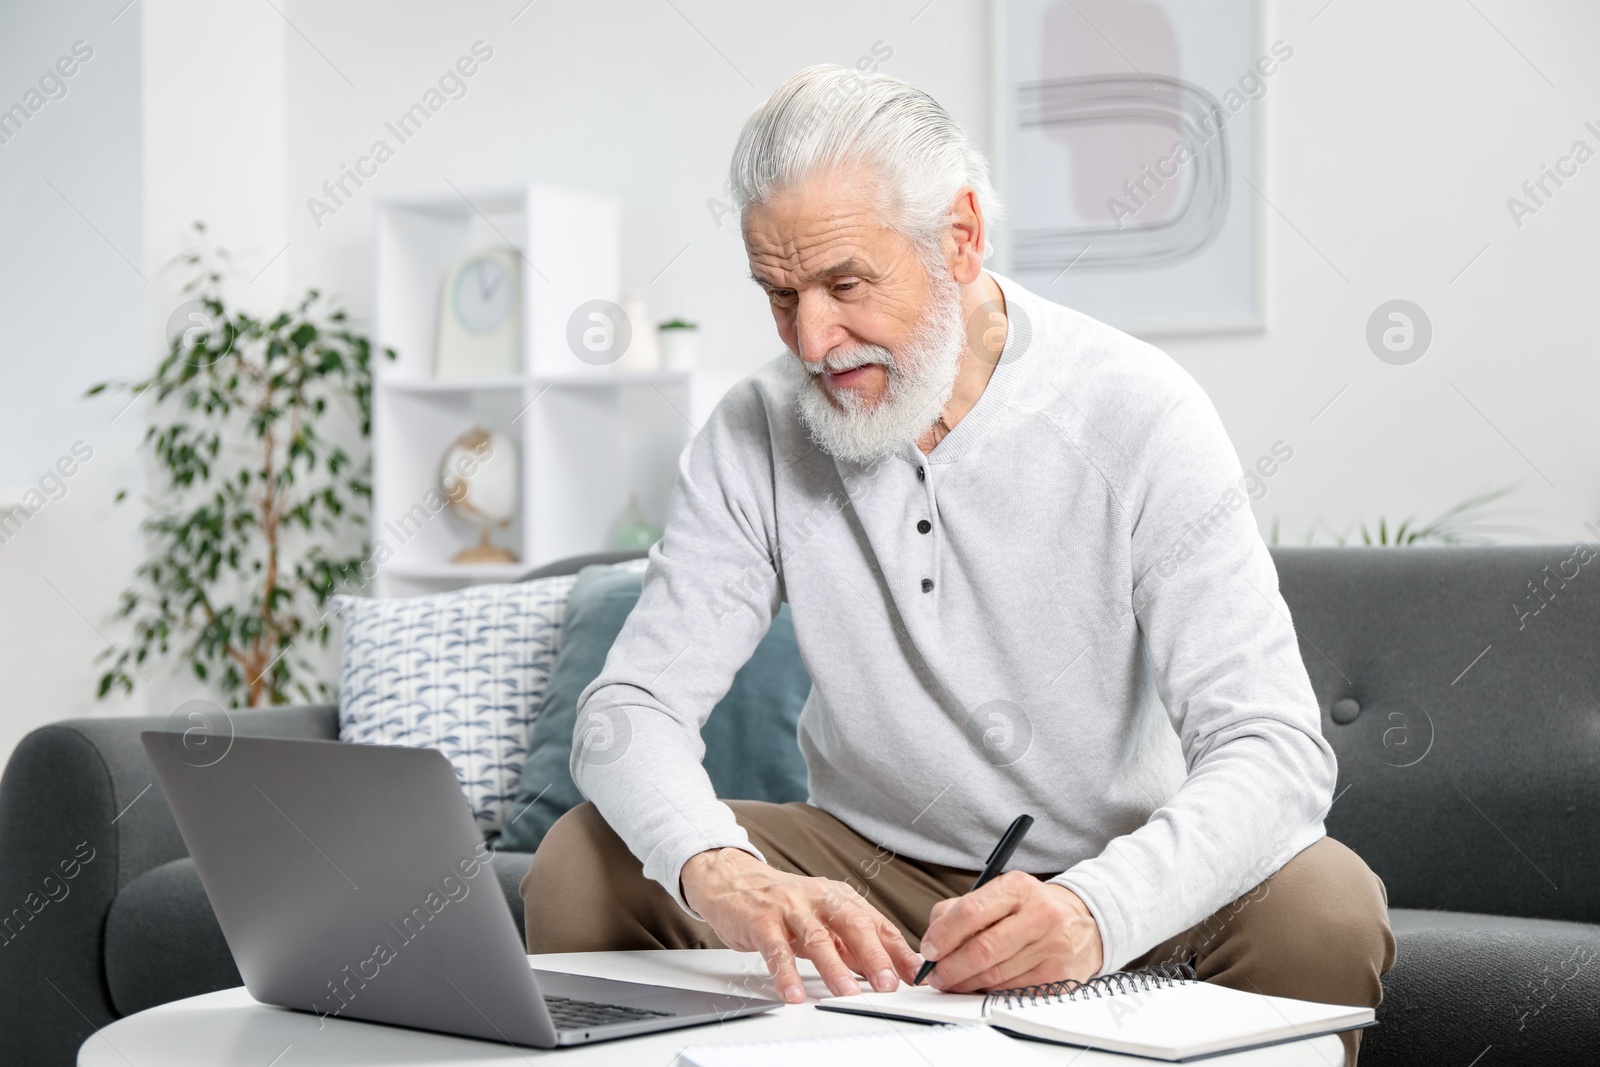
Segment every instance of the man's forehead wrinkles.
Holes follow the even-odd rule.
[[[782,275],[785,280],[815,281],[844,274],[871,274],[870,261],[863,251],[870,228],[858,225],[836,229],[825,234],[807,235],[767,244],[758,240],[752,242],[751,259],[754,267],[753,274],[766,274],[768,281],[774,281],[773,275]]]
[[[860,243],[873,232],[873,228],[861,222],[857,221],[817,226],[799,227],[773,242],[774,246],[782,250],[782,254],[792,257],[812,257],[829,254],[829,249],[835,248],[842,243]]]

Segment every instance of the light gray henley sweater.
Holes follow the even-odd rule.
[[[680,902],[680,868],[696,852],[726,845],[756,851],[703,772],[700,728],[786,599],[813,689],[800,717],[799,740],[808,768],[810,800],[894,856],[977,870],[1010,820],[1025,812],[1037,820],[1011,865],[1072,888],[1095,915],[1109,972],[1238,898],[1322,835],[1337,770],[1272,563],[1246,502],[1240,466],[1213,406],[1194,380],[1159,350],[995,276],[1006,300],[1010,331],[997,368],[977,404],[926,457],[913,445],[870,466],[838,461],[818,449],[799,422],[793,398],[804,373],[787,353],[730,390],[683,454],[663,539],[651,550],[642,593],[596,680],[582,693],[572,765],[575,780],[645,867]],[[871,894],[870,868],[851,879]]]

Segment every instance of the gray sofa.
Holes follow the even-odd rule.
[[[1600,1052],[1600,760],[1600,567],[1568,546],[1496,548],[1274,549],[1283,587],[1341,771],[1328,832],[1356,850],[1386,882],[1399,949],[1376,1027],[1364,1038],[1363,1065],[1503,1065],[1594,1062]],[[0,1041],[7,1062],[67,1065],[93,1029],[131,1011],[239,983],[237,972],[137,740],[138,731],[165,724],[159,719],[74,719],[34,731],[18,746],[0,782],[0,907],[39,901],[48,875],[54,900],[0,917]],[[237,733],[333,739],[338,725],[333,706],[232,713]],[[521,924],[517,886],[529,857],[501,853],[493,866]],[[555,565],[538,573],[570,571],[588,558]]]

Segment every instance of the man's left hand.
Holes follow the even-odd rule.
[[[1084,981],[1098,973],[1102,965],[1102,945],[1097,923],[1079,896],[1064,886],[1044,882],[1024,872],[1013,871],[996,878],[976,891],[935,904],[930,923],[920,947],[924,957],[937,963],[928,983],[945,992],[970,992],[1071,980]]]

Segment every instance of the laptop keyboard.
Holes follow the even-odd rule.
[[[564,1030],[587,1029],[607,1025],[640,1021],[645,1019],[670,1017],[673,1013],[546,995],[544,1002],[556,1028]]]

